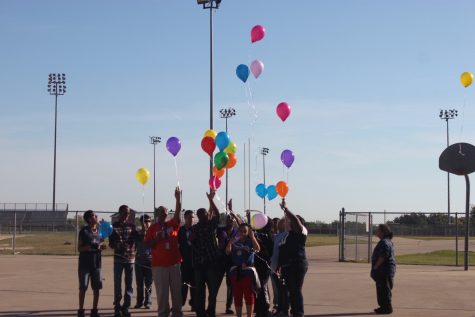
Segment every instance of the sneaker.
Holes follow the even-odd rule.
[[[116,308],[114,311],[114,317],[122,317],[122,315],[121,310]]]
[[[85,310],[83,309],[78,309],[77,314],[78,317],[85,317]]]
[[[377,314],[392,314],[393,310],[391,309],[393,308],[385,309],[381,307],[374,309],[374,312]]]
[[[142,304],[138,303],[133,307],[136,309],[138,309],[142,307]]]
[[[150,305],[146,304],[144,306],[145,309],[150,309],[151,308]]]
[[[225,312],[226,315],[233,315],[234,313],[234,311],[232,309],[228,308],[227,308]]]
[[[98,309],[91,309],[90,316],[91,317],[100,317],[99,312],[98,314]]]

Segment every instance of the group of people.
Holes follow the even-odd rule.
[[[305,245],[307,234],[303,219],[289,210],[284,199],[280,205],[284,213],[283,218],[268,219],[267,226],[255,231],[250,226],[250,213],[246,222],[232,211],[232,200],[229,201],[225,227],[220,227],[220,213],[214,201],[215,191],[207,193],[210,208],[199,208],[196,212],[197,222],[195,223],[195,211],[189,210],[184,211],[184,223],[181,225],[182,201],[182,192],[177,186],[174,193],[176,203],[173,217],[168,220],[168,209],[162,206],[155,209],[153,222],[147,214],[140,217],[141,228],[136,228],[134,221],[128,221],[132,210],[126,205],[120,206],[118,220],[114,223],[108,246],[114,250],[114,316],[119,317],[131,316],[130,310],[133,293],[132,281],[134,270],[137,288],[136,304],[134,308],[151,308],[152,283],[155,285],[158,317],[181,317],[189,294],[188,304],[197,317],[215,317],[218,291],[224,280],[226,287],[226,314],[235,314],[231,307],[233,302],[237,317],[242,317],[244,300],[247,317],[268,317],[271,313],[271,303],[268,285],[271,279],[274,297],[272,313],[278,317],[290,315],[300,317],[304,316],[302,288],[308,265],[305,252]],[[98,317],[99,291],[102,287],[101,270],[101,251],[107,248],[105,241],[99,235],[97,215],[90,209],[83,214],[87,225],[80,230],[78,242],[79,260],[79,305],[78,316],[85,316],[84,297],[90,280],[93,291],[93,307],[89,316]],[[126,287],[122,293],[122,275]]]
[[[189,305],[198,317],[215,317],[217,295],[222,282],[227,281],[225,314],[235,314],[231,307],[233,299],[237,317],[242,317],[244,300],[247,317],[268,317],[271,313],[277,317],[289,316],[304,317],[304,302],[302,289],[308,266],[305,249],[308,232],[304,225],[304,219],[288,210],[285,199],[280,204],[285,215],[281,218],[269,219],[263,229],[253,230],[250,226],[250,214],[245,222],[232,211],[232,199],[229,203],[225,227],[220,227],[220,213],[214,201],[215,191],[208,192],[209,209],[199,208],[196,212],[197,221],[194,225],[195,211],[189,210],[184,211],[184,223],[181,225],[182,191],[177,187],[174,193],[176,202],[174,216],[167,221],[168,209],[162,206],[155,209],[153,225],[150,216],[144,214],[140,218],[141,227],[137,229],[133,221],[128,221],[131,211],[127,205],[120,206],[118,220],[113,223],[113,230],[109,238],[109,247],[114,250],[114,317],[128,317],[133,294],[132,277],[135,270],[137,291],[135,308],[150,308],[152,304],[151,297],[153,283],[156,291],[158,317],[181,317],[189,294]],[[78,242],[79,262],[79,304],[78,317],[85,316],[84,297],[90,280],[93,291],[93,307],[89,316],[98,317],[99,292],[102,287],[101,270],[101,251],[107,248],[105,241],[99,235],[97,216],[91,209],[83,213],[87,225],[80,230]],[[378,305],[377,314],[392,314],[391,297],[395,267],[392,234],[387,225],[380,225],[376,233],[380,240],[373,253],[371,276],[376,282]],[[269,279],[273,289],[273,301],[270,300]],[[122,275],[124,275],[125,290],[122,297]]]

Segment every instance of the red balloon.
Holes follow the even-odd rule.
[[[261,25],[257,25],[253,27],[251,31],[251,39],[252,43],[259,41],[264,38],[265,34],[265,28]]]
[[[277,106],[276,111],[277,114],[282,121],[284,121],[287,119],[291,112],[291,108],[289,104],[285,102],[282,102]]]
[[[206,152],[208,155],[212,156],[216,146],[215,142],[213,138],[206,136],[208,137],[204,137],[201,142],[201,146],[205,153]]]
[[[221,180],[217,177],[215,176],[211,176],[209,180],[209,185],[212,190],[215,190],[219,188],[221,184]]]

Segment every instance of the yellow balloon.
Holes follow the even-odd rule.
[[[473,80],[473,74],[469,72],[463,72],[460,78],[461,84],[466,88],[472,84]]]
[[[204,137],[210,137],[214,139],[216,138],[217,134],[218,133],[214,130],[210,129],[206,131],[205,130]]]
[[[231,141],[230,142],[226,148],[225,147],[224,152],[230,154],[228,153],[235,154],[237,150],[237,144],[236,146],[235,142]]]
[[[145,168],[141,168],[137,170],[136,174],[136,178],[139,183],[143,185],[145,185],[150,177],[150,172]]]

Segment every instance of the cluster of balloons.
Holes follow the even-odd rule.
[[[210,129],[205,132],[201,144],[202,150],[212,157],[217,146],[219,151],[219,152],[214,155],[214,159],[213,174],[210,178],[209,183],[210,188],[214,190],[218,189],[222,183],[220,179],[224,174],[226,169],[232,168],[236,165],[237,161],[235,154],[237,150],[237,146],[227,133],[223,131],[218,133],[215,131]]]
[[[236,75],[241,81],[245,83],[248,78],[250,73],[252,73],[256,79],[263,73],[264,69],[264,63],[256,58],[251,64],[249,68],[246,64],[241,64],[237,66],[236,71]],[[257,25],[252,28],[251,33],[251,42],[253,43],[259,41],[263,39],[265,35],[265,28],[261,25]]]
[[[289,188],[286,182],[284,181],[280,181],[275,185],[269,185],[267,188],[265,184],[261,183],[257,185],[255,190],[257,195],[261,198],[265,199],[266,196],[270,201],[277,197],[278,194],[281,198],[285,198],[288,192]]]
[[[463,86],[466,88],[472,84],[474,76],[473,75],[471,72],[465,72],[461,74],[460,80]]]

